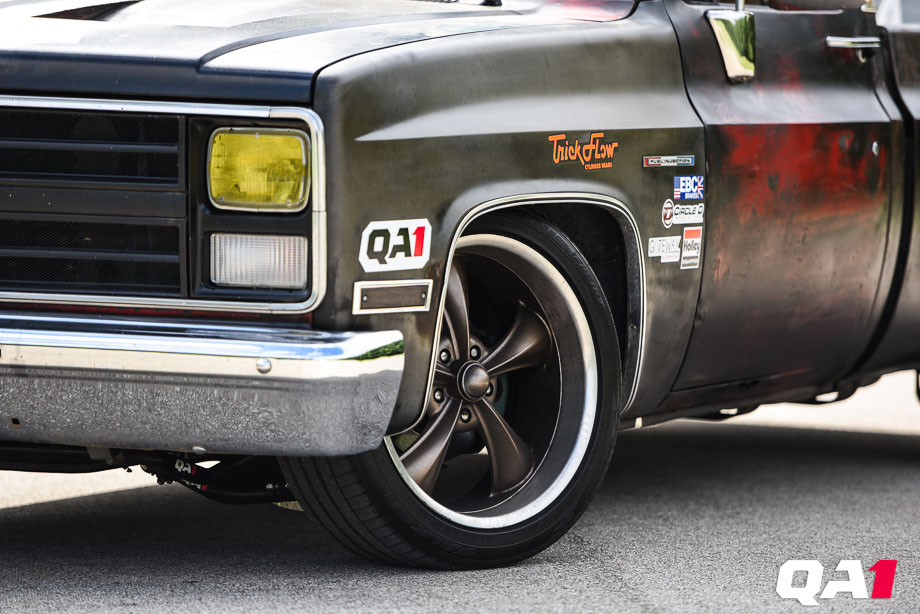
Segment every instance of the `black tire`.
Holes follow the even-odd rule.
[[[534,555],[558,540],[584,512],[610,461],[617,429],[620,385],[619,349],[612,317],[602,287],[583,256],[568,237],[542,218],[501,212],[475,222],[459,241],[449,277],[448,293],[461,286],[467,299],[467,337],[456,307],[447,307],[438,351],[462,355],[439,366],[440,404],[432,398],[416,433],[390,439],[374,451],[351,457],[278,459],[294,494],[344,546],[365,557],[399,565],[439,568],[469,568],[507,565]],[[509,330],[498,344],[488,343],[489,331]],[[503,374],[495,364],[511,356],[503,365],[525,365]],[[484,393],[476,375],[487,371],[490,384]],[[507,436],[495,437],[497,424],[512,430]],[[511,302],[519,301],[509,329]],[[549,274],[547,262],[558,275]]]

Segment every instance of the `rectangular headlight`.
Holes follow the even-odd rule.
[[[299,236],[255,235],[215,233],[210,236],[211,267],[211,281],[215,284],[225,286],[284,289],[305,289],[307,281],[307,238]]]
[[[210,199],[214,206],[223,209],[288,212],[300,211],[306,206],[310,185],[310,156],[309,137],[303,131],[288,129],[222,128],[212,134],[209,147],[208,178]]]

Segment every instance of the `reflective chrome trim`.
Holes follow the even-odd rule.
[[[366,357],[370,353],[403,340],[399,331],[352,333],[322,333],[314,331],[264,329],[255,327],[164,325],[156,326],[121,321],[54,318],[24,318],[17,316],[0,316],[0,366],[98,369],[106,371],[129,371],[269,379],[291,378],[301,380],[356,376],[378,371],[387,366]],[[257,361],[271,360],[270,371],[257,370]]]
[[[355,282],[353,293],[353,315],[388,313],[424,312],[430,309],[433,280],[429,279],[409,280],[363,281]],[[391,288],[408,287],[423,286],[427,287],[425,294],[425,304],[421,306],[415,306],[388,308],[363,308],[361,297],[364,289],[375,288]]]
[[[172,299],[52,293],[0,292],[0,301],[143,308],[195,309],[240,312],[297,314],[312,311],[323,299],[326,293],[327,245],[326,228],[324,131],[321,119],[314,111],[305,108],[145,101],[129,101],[0,95],[0,107],[14,107],[56,110],[64,109],[134,113],[159,113],[261,119],[293,119],[305,124],[310,137],[311,151],[312,247],[311,294],[305,301],[292,303],[270,302],[238,302],[222,300]]]
[[[576,335],[583,350],[582,358],[585,377],[585,387],[580,424],[570,453],[562,469],[545,490],[521,507],[505,513],[489,515],[491,510],[468,514],[455,511],[440,503],[422,489],[408,473],[389,437],[385,439],[387,449],[401,477],[413,493],[427,506],[440,515],[462,526],[486,529],[494,529],[512,526],[534,517],[558,499],[573,480],[587,452],[592,437],[597,410],[599,385],[598,366],[593,337],[589,322],[576,294],[564,277],[542,254],[516,240],[501,236],[484,234],[459,238],[460,244],[495,246],[514,251],[554,283],[572,318]],[[519,491],[506,502],[510,503],[522,493]],[[495,509],[502,508],[500,503]]]
[[[827,36],[825,40],[827,48],[856,49],[865,49],[869,48],[873,49],[881,47],[881,39],[878,37],[849,37]]]
[[[0,315],[0,400],[6,419],[0,421],[0,439],[56,444],[191,451],[198,446],[211,452],[300,456],[355,454],[379,447],[397,399],[404,363],[404,348],[400,331],[352,332],[326,332],[246,326],[206,325],[41,316],[31,317]]]
[[[735,10],[714,9],[706,11],[706,16],[714,32],[721,53],[726,74],[731,83],[741,83],[753,79],[755,72],[755,27],[753,14],[749,11],[744,10],[744,0],[738,0]]]
[[[468,211],[461,221],[451,243],[445,266],[445,272],[450,269],[456,245],[463,232],[474,219],[489,212],[512,207],[541,204],[571,204],[575,203],[605,207],[622,215],[628,222],[632,237],[626,236],[626,242],[632,244],[633,258],[639,277],[637,290],[639,294],[637,308],[639,317],[638,341],[635,355],[634,370],[628,396],[621,410],[621,414],[629,409],[636,397],[642,366],[646,321],[646,279],[644,253],[642,249],[642,239],[637,222],[625,203],[613,197],[598,194],[575,192],[530,194],[498,198],[481,204]],[[433,340],[440,338],[444,307],[447,294],[447,283],[442,285]],[[424,398],[431,398],[437,355],[432,350],[427,386]],[[624,364],[624,378],[628,375],[630,354],[627,354],[627,360]],[[407,430],[416,426],[423,416],[424,405],[418,418]]]
[[[209,137],[207,152],[207,157],[205,161],[206,179],[209,200],[214,207],[222,210],[241,211],[253,213],[297,213],[306,208],[311,193],[312,179],[312,165],[310,169],[311,175],[307,177],[308,185],[304,188],[302,196],[297,202],[297,208],[259,208],[258,203],[233,202],[229,203],[215,200],[211,191],[211,169],[210,165],[214,140],[218,135],[227,133],[248,134],[272,134],[296,136],[301,140],[302,154],[307,155],[311,153],[310,137],[304,131],[292,129],[279,128],[220,127],[214,130]]]

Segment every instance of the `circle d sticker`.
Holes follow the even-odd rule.
[[[671,199],[667,199],[662,206],[662,212],[661,219],[662,223],[665,228],[669,228],[673,225],[674,209],[674,204]]]

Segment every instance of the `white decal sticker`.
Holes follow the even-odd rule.
[[[682,249],[680,257],[680,269],[695,269],[699,268],[702,240],[702,227],[693,227],[683,229],[683,240]]]
[[[665,228],[671,228],[674,222],[673,218],[674,216],[674,210],[673,212],[674,205],[673,200],[668,199],[663,203],[662,210],[662,218],[661,216],[662,223]]]
[[[665,228],[669,228],[674,224],[680,225],[693,224],[702,224],[704,219],[704,203],[697,203],[687,204],[679,203],[675,204],[671,199],[667,199],[662,206],[662,223]]]
[[[643,156],[643,166],[647,168],[685,166],[693,166],[695,163],[695,155],[673,155],[669,156]]]
[[[678,262],[680,258],[680,250],[681,236],[669,236],[667,237],[653,237],[649,239],[649,243],[648,254],[649,258],[660,258],[662,263]]]
[[[375,272],[420,269],[428,262],[430,253],[431,225],[427,219],[414,219],[410,220],[372,221],[362,232],[359,260],[365,272]]]

